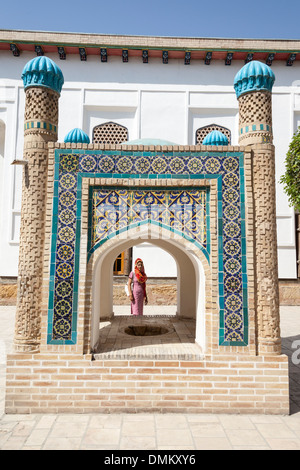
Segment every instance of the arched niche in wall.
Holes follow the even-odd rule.
[[[92,139],[92,143],[109,144],[120,144],[128,140],[128,129],[121,125],[114,122],[108,122],[96,126],[93,128]]]

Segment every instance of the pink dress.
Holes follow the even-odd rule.
[[[131,272],[129,276],[130,279],[133,279],[132,284],[132,291],[134,300],[131,303],[131,314],[134,315],[143,315],[143,310],[145,294],[145,284],[143,284],[139,283],[136,277],[135,275],[134,277],[134,272]]]

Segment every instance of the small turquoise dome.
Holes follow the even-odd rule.
[[[223,146],[227,146],[228,144],[228,138],[222,132],[215,130],[213,131],[211,131],[204,139],[202,143],[202,145],[207,145],[218,146],[222,145]]]
[[[21,77],[23,80],[25,90],[31,86],[39,86],[49,88],[59,93],[60,94],[64,81],[63,75],[59,67],[49,58],[45,56],[40,56],[33,59],[26,64],[23,70]]]
[[[271,92],[275,79],[275,75],[269,66],[261,62],[257,61],[251,61],[244,66],[236,75],[234,81],[234,86],[237,98],[243,94],[252,91],[265,90]]]
[[[89,136],[80,129],[79,128],[75,128],[72,130],[65,136],[64,141],[66,143],[85,143],[89,144],[90,142]]]

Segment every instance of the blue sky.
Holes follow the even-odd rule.
[[[136,0],[72,0],[52,0],[46,3],[39,0],[33,0],[26,2],[19,0],[15,0],[11,3],[7,1],[1,2],[0,23],[0,29],[8,29],[75,32],[105,34],[115,34],[159,36],[200,37],[300,39],[300,0],[252,0],[248,1],[236,0]]]

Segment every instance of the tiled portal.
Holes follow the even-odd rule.
[[[48,344],[59,345],[71,345],[77,342],[78,295],[79,289],[79,259],[83,182],[87,178],[95,180],[104,176],[111,181],[110,189],[90,187],[88,258],[99,246],[119,233],[147,223],[166,227],[169,232],[179,232],[182,238],[191,240],[202,251],[210,263],[210,192],[200,186],[204,180],[217,180],[217,194],[218,216],[217,224],[218,242],[218,259],[219,345],[244,346],[249,345],[248,332],[248,287],[246,253],[244,152],[218,152],[148,151],[75,151],[62,149],[55,152],[54,188],[53,201],[51,252],[51,269],[49,287],[48,320]],[[157,190],[116,188],[114,180],[120,178],[134,181],[144,178],[174,182]],[[186,188],[175,188],[180,179],[185,181]],[[197,180],[199,184],[197,190],[187,187]]]

